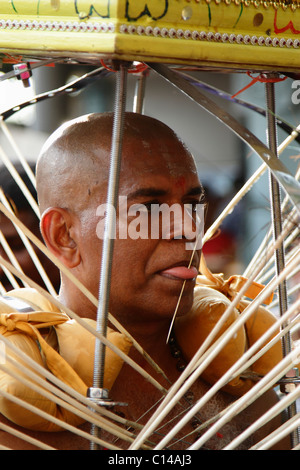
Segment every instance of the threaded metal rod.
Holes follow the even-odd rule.
[[[137,113],[143,114],[144,100],[145,93],[146,79],[146,74],[147,73],[143,72],[138,76],[135,89],[134,104],[133,111]]]
[[[112,138],[110,161],[110,168],[108,184],[106,213],[101,265],[99,288],[99,300],[97,312],[97,323],[96,327],[97,331],[106,337],[108,316],[110,289],[112,265],[115,230],[115,216],[118,200],[123,133],[124,119],[126,104],[127,68],[127,64],[120,62],[118,71],[116,72],[117,78],[114,115]],[[105,344],[98,338],[96,338],[95,345],[94,367],[93,388],[103,388],[105,356],[106,348]],[[92,436],[98,436],[99,432],[99,428],[93,425],[92,428]],[[95,450],[100,447],[91,441],[91,449]]]
[[[273,82],[267,82],[266,85],[267,122],[268,126],[268,140],[269,148],[278,159],[277,144],[277,132],[275,112],[275,90]],[[271,207],[272,211],[273,236],[274,242],[282,232],[282,223],[281,204],[280,187],[274,175],[271,172],[269,173],[270,187]],[[280,314],[281,316],[287,311],[288,306],[286,282],[285,280],[278,285],[278,293]],[[275,263],[277,275],[281,273],[285,266],[285,255],[283,243],[281,243],[279,247],[275,250]],[[292,350],[290,331],[282,337],[282,344],[283,356],[285,357]],[[299,443],[299,430],[296,430],[291,433],[291,443],[293,447]],[[295,402],[288,407],[287,412],[288,418],[294,417],[297,412]]]

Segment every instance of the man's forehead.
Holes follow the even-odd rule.
[[[183,167],[172,166],[170,169],[167,165],[154,165],[153,167],[149,166],[148,169],[143,168],[139,170],[136,168],[131,171],[127,171],[121,172],[120,185],[120,193],[129,197],[135,198],[139,197],[162,196],[177,191],[181,192],[181,194],[189,193],[194,191],[198,193],[202,192],[202,188],[197,171],[193,164],[190,168],[187,164]]]
[[[124,171],[141,171],[151,173],[157,173],[170,174],[170,176],[174,176],[179,175],[184,172],[195,172],[196,170],[194,158],[186,148],[178,141],[174,139],[165,142],[150,140],[147,143],[132,139],[133,140],[123,147],[121,169]]]
[[[140,190],[140,188],[156,188],[159,190],[171,185],[183,186],[191,184],[196,186],[199,181],[197,169],[193,157],[185,147],[179,141],[172,139],[162,144],[154,141],[150,142],[148,147],[145,146],[134,148],[124,146],[121,164],[121,176],[120,187],[132,186],[136,190]]]
[[[153,197],[153,198],[157,197],[166,196],[172,191],[172,187],[163,187],[153,184],[155,185],[151,185],[138,188],[131,188],[132,190],[128,192],[127,196],[128,200],[133,199]],[[181,194],[185,196],[201,196],[204,192],[202,185],[200,183],[193,186],[180,186],[182,190]],[[176,190],[179,187],[175,180],[173,186]]]
[[[151,172],[155,171],[165,166],[173,174],[181,171],[187,166],[193,172],[193,158],[179,137],[169,128],[162,123],[143,115],[137,117],[135,113],[127,113],[126,116],[122,141],[122,167],[123,171],[136,169]],[[44,148],[52,149],[51,158],[44,159],[46,167],[50,163],[71,166],[76,159],[76,166],[85,163],[88,172],[91,166],[93,173],[97,164],[104,174],[109,170],[110,155],[112,148],[111,133],[112,117],[109,113],[99,117],[92,115],[82,120],[74,120],[74,123],[57,130],[55,139],[48,138],[48,148],[46,144]]]

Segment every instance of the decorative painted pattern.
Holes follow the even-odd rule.
[[[124,34],[162,38],[175,39],[198,40],[202,41],[259,46],[296,48],[300,48],[300,39],[284,38],[280,37],[260,36],[245,34],[225,33],[184,29],[166,28],[148,26],[132,24],[122,24],[119,28],[119,33]],[[39,31],[72,32],[101,33],[114,33],[116,29],[112,22],[80,22],[46,21],[12,20],[0,19],[0,29],[13,30],[28,30]]]
[[[102,22],[81,22],[73,21],[75,22],[67,21],[69,22],[57,21],[42,21],[32,20],[34,21],[26,20],[19,20],[21,21],[6,19],[0,19],[0,29],[5,29],[9,30],[13,29],[18,30],[25,30],[67,32],[86,32],[90,33],[94,32],[99,33],[113,33],[115,30],[115,26],[112,22],[108,23]]]
[[[0,47],[2,54],[30,55],[32,50],[36,55],[60,57],[64,54],[74,57],[90,54],[94,61],[98,54],[128,60],[176,62],[176,61],[226,63],[236,66],[251,65],[253,69],[261,69],[264,65],[299,70],[300,66],[297,50],[300,46],[300,0],[63,0],[34,0],[30,2],[26,0],[0,0]],[[249,46],[246,56],[242,46]],[[170,47],[170,40],[175,40],[174,47]]]
[[[206,4],[214,3],[218,5],[222,3],[228,6],[231,4],[239,5],[243,5],[244,7],[248,7],[253,6],[257,8],[262,7],[265,9],[273,8],[274,10],[283,9],[285,12],[288,8],[295,12],[300,6],[300,1],[278,0],[205,0]],[[191,0],[185,0],[190,4]],[[193,0],[198,3],[198,0]]]
[[[279,37],[261,36],[243,34],[211,32],[193,30],[187,30],[171,28],[162,28],[149,26],[145,27],[144,25],[130,25],[124,24],[120,26],[120,33],[127,34],[133,34],[173,39],[180,39],[197,40],[213,42],[236,44],[264,46],[270,47],[275,47],[300,48],[300,39],[283,38]]]

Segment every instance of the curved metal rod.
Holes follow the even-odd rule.
[[[3,120],[10,118],[14,114],[27,107],[48,99],[53,98],[60,95],[70,94],[79,91],[88,86],[92,84],[101,76],[106,76],[111,73],[105,67],[101,67],[89,72],[88,72],[82,76],[58,88],[39,94],[35,96],[29,100],[25,101],[6,110],[1,113]]]
[[[162,64],[150,63],[149,67],[172,84],[211,114],[221,121],[243,140],[246,144],[250,146],[266,164],[279,183],[283,188],[295,206],[300,214],[300,183],[295,179],[284,165],[269,148],[264,145],[258,138],[242,125],[232,116],[203,94],[179,75],[168,67]]]
[[[50,99],[59,95],[70,94],[77,92],[94,83],[97,79],[112,73],[104,67],[101,67],[89,72],[67,84],[58,88],[40,94],[26,101],[12,107],[2,112],[1,117],[5,120],[26,107],[48,99]],[[176,67],[175,71],[179,74],[193,85],[221,98],[251,110],[263,116],[266,116],[266,110],[258,106],[237,98],[233,98],[230,94],[226,92],[201,81],[189,75]],[[276,117],[278,126],[283,130],[289,134],[295,131],[295,127],[281,119],[281,117],[277,115]],[[139,77],[141,87],[139,101],[139,105],[142,106],[143,95],[144,91],[143,88],[145,84],[146,73],[142,73],[145,76]],[[6,73],[5,77],[1,77],[0,81],[14,77],[16,75],[10,74],[8,77]],[[296,135],[295,139],[300,145],[300,135]],[[47,65],[47,63],[43,63],[38,65],[40,66]]]
[[[211,94],[230,102],[241,106],[249,110],[253,111],[262,116],[265,117],[267,116],[267,111],[263,108],[238,98],[234,97],[229,93],[204,82],[193,77],[179,69],[176,68],[177,73],[178,73],[184,78],[196,87],[200,88],[206,91]],[[287,122],[283,120],[280,116],[275,114],[277,125],[283,130],[289,134],[290,134],[297,129]],[[295,137],[296,141],[300,144],[300,134]]]

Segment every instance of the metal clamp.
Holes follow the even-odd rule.
[[[109,397],[109,393],[107,389],[103,388],[90,387],[87,391],[87,397],[93,402],[100,406],[106,407],[108,408],[112,408],[115,406],[127,406],[128,404],[124,402],[118,402],[112,401]]]
[[[285,393],[289,393],[293,391],[298,383],[299,384],[300,384],[300,380],[299,371],[296,367],[287,373],[290,375],[286,375],[281,379],[277,382],[280,384],[280,388],[281,392]]]
[[[16,64],[13,66],[15,75],[16,75],[17,79],[22,80],[24,87],[30,87],[30,84],[29,79],[32,75],[31,68],[30,64],[24,63],[20,64]]]

